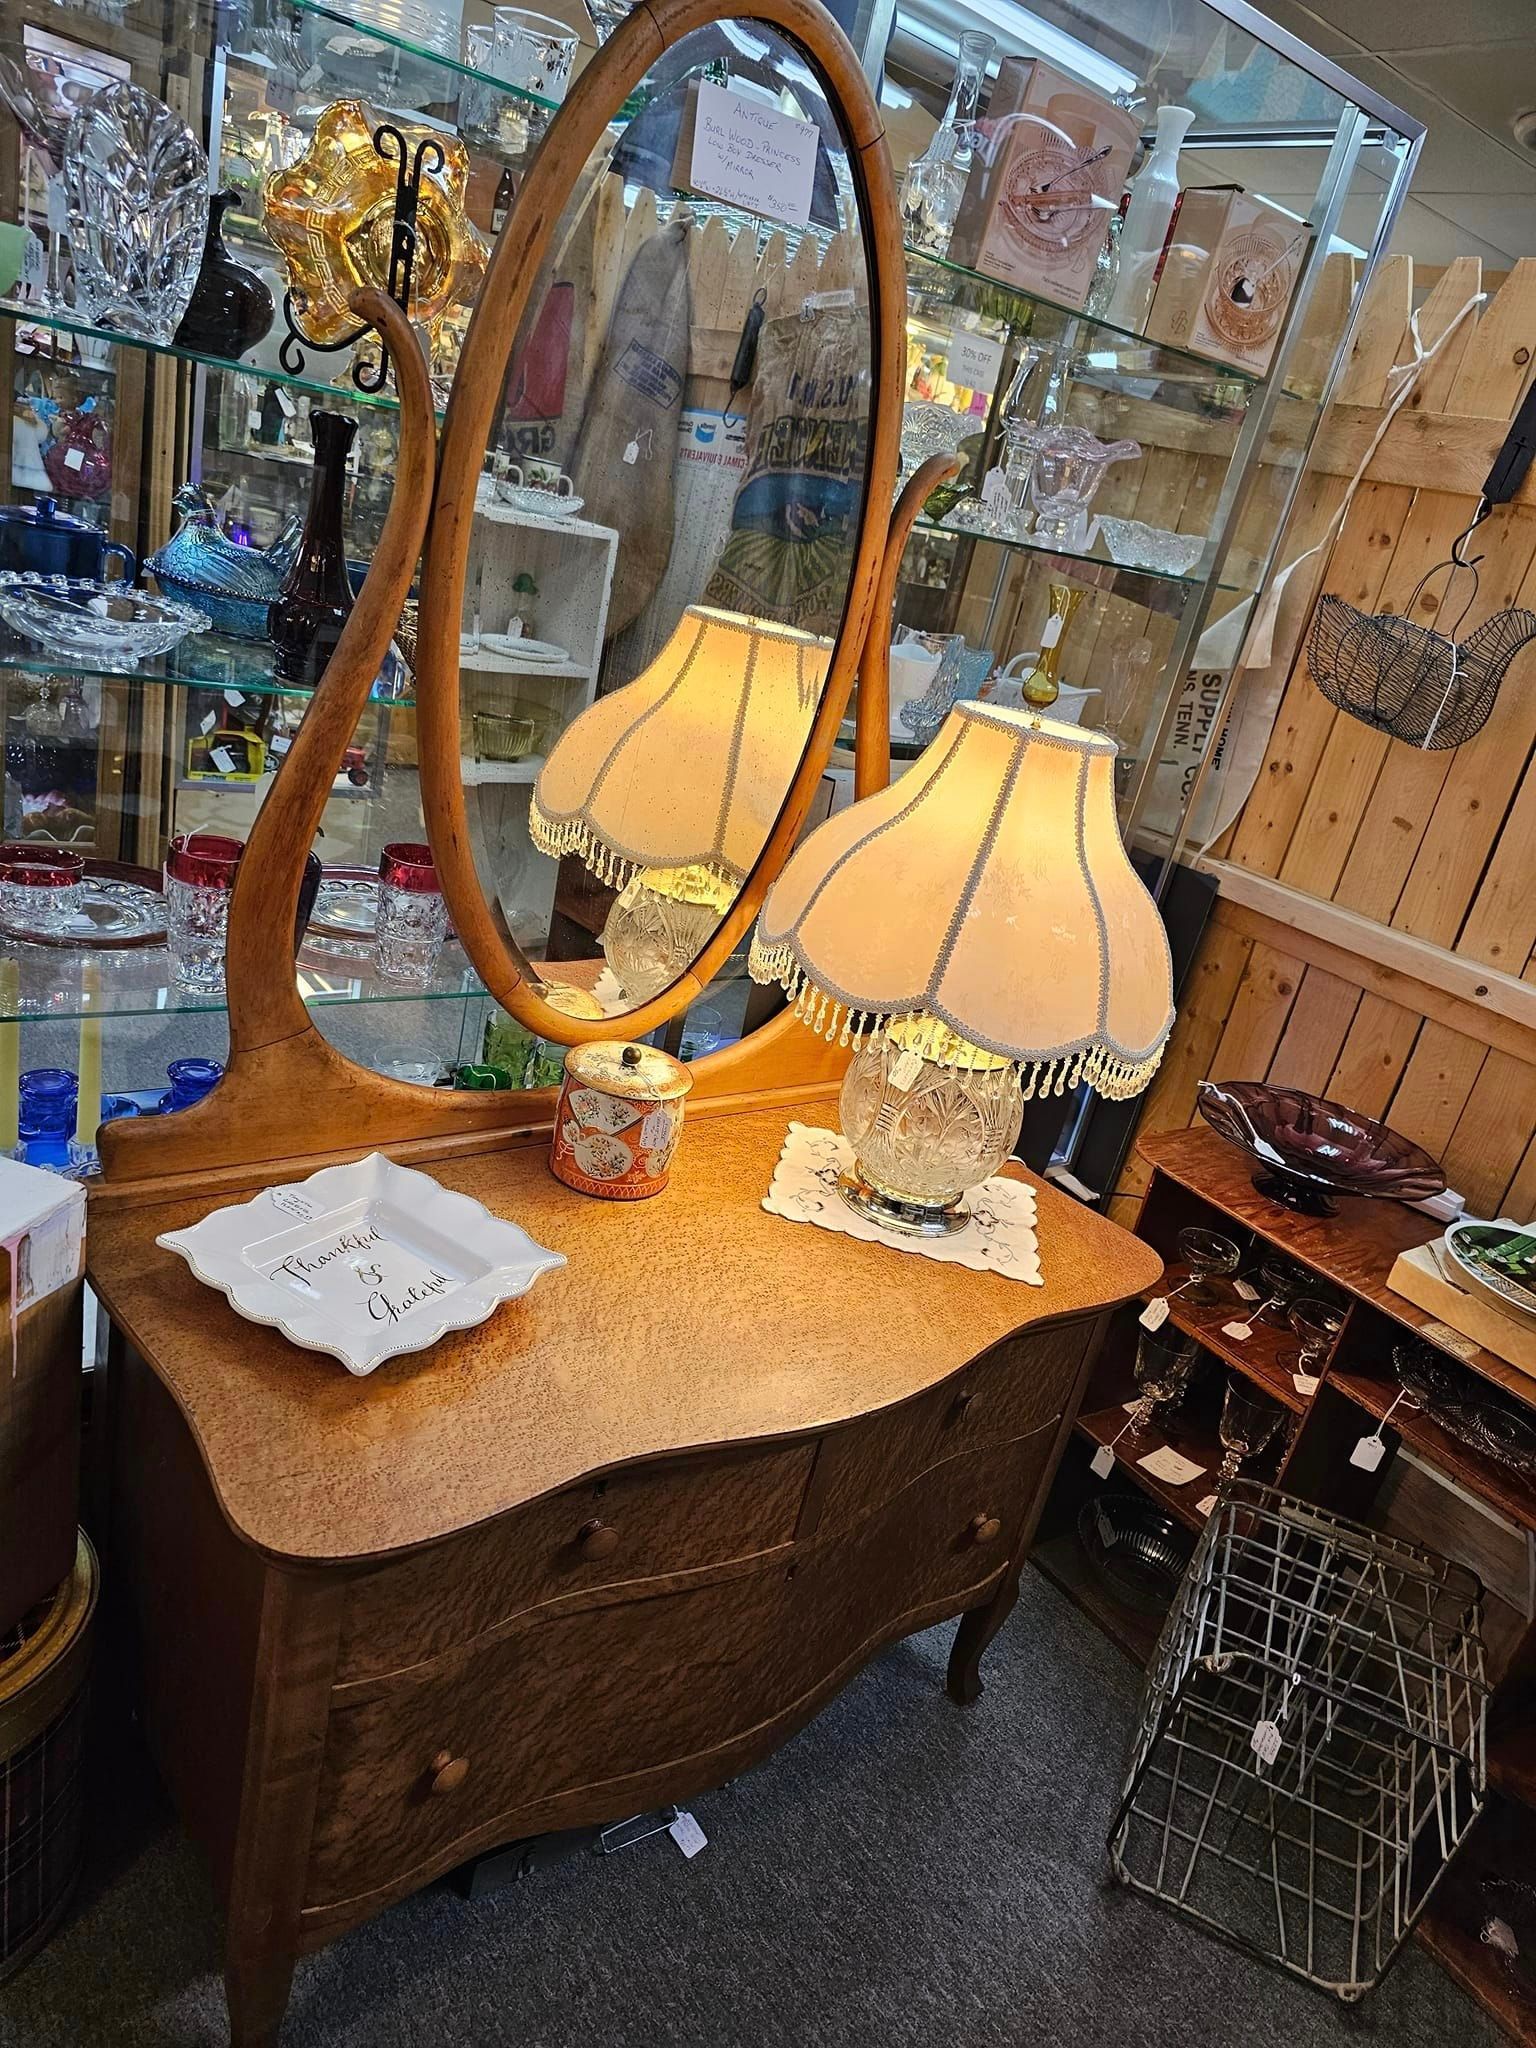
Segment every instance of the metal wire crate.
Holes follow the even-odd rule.
[[[1109,1846],[1114,1876],[1263,1958],[1351,2002],[1374,1987],[1404,1941],[1484,1801],[1486,1686],[1481,1628],[1482,1587],[1474,1574],[1428,1551],[1367,1529],[1269,1488],[1237,1482],[1213,1510],[1155,1650],[1143,1697],[1141,1724]]]

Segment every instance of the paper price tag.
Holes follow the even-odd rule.
[[[1213,1512],[1218,1503],[1218,1495],[1213,1493],[1205,1496],[1196,1504],[1196,1512],[1207,1517]]]
[[[947,375],[958,386],[991,394],[996,389],[1002,364],[1004,350],[1002,341],[961,329],[952,334],[947,354]]]
[[[260,407],[253,407],[248,410],[247,421],[248,431],[255,432],[260,430],[262,423],[262,415]]]
[[[1115,1460],[1114,1452],[1110,1446],[1106,1445],[1099,1448],[1090,1463],[1090,1471],[1094,1476],[1102,1479],[1108,1477],[1114,1468]]]
[[[1138,1319],[1141,1326],[1149,1331],[1156,1331],[1167,1321],[1170,1313],[1170,1304],[1166,1298],[1155,1298],[1147,1306]]]
[[[282,732],[273,736],[269,744],[269,752],[274,756],[280,756],[286,754],[292,743],[290,737]]]
[[[290,419],[296,416],[297,408],[296,403],[286,388],[276,385],[275,389],[278,404],[285,417]]]
[[[1385,1454],[1385,1443],[1377,1433],[1360,1438],[1351,1454],[1350,1461],[1352,1465],[1368,1472],[1373,1471],[1380,1465]]]
[[[70,447],[66,452],[64,458],[64,465],[68,470],[77,471],[83,469],[85,460],[85,452],[78,447]]]
[[[1248,1302],[1257,1302],[1260,1298],[1260,1291],[1246,1280],[1236,1276],[1232,1282],[1234,1289],[1241,1299]]]
[[[1298,1394],[1308,1398],[1315,1393],[1320,1383],[1319,1377],[1298,1371],[1293,1374],[1293,1383]]]
[[[292,80],[280,79],[274,76],[266,81],[264,92],[266,106],[271,112],[290,116],[296,111],[297,99],[296,86]]]
[[[897,1092],[905,1093],[912,1087],[922,1072],[923,1064],[922,1056],[909,1048],[902,1053],[892,1067],[888,1079],[888,1085]]]
[[[226,747],[220,746],[212,749],[209,755],[210,764],[222,775],[229,775],[237,772],[237,762]]]
[[[273,1205],[281,1211],[300,1220],[310,1220],[318,1211],[314,1201],[291,1188],[277,1188],[268,1191]]]
[[[1431,1322],[1422,1327],[1420,1334],[1440,1348],[1464,1360],[1472,1358],[1479,1348],[1476,1343],[1442,1322]]]
[[[243,693],[233,688],[226,688],[223,692],[224,701],[233,707],[238,708],[244,701]]]
[[[980,497],[983,503],[992,507],[1011,507],[1011,499],[1002,467],[994,467],[986,473],[980,488]]]
[[[199,731],[205,735],[215,728],[217,721],[217,713],[209,711],[200,722]]]
[[[1279,1755],[1282,1745],[1281,1731],[1271,1720],[1262,1720],[1255,1725],[1250,1740],[1251,1749],[1263,1764],[1272,1765]]]
[[[45,247],[41,239],[35,234],[29,234],[23,253],[22,279],[26,285],[41,288],[45,282],[47,273],[47,260]]]
[[[686,1858],[691,1859],[707,1846],[707,1838],[692,1813],[684,1809],[679,1809],[675,1820],[670,1824],[668,1832]]]
[[[662,1105],[649,1111],[641,1121],[639,1134],[641,1146],[651,1150],[666,1145],[671,1137],[673,1128],[672,1113],[668,1106]]]
[[[1173,1487],[1181,1487],[1202,1476],[1207,1468],[1184,1457],[1169,1446],[1164,1446],[1137,1460],[1139,1467]]]
[[[1245,1322],[1234,1321],[1223,1326],[1221,1333],[1239,1342],[1244,1342],[1252,1337],[1252,1326]]]

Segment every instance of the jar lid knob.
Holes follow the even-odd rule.
[[[641,1049],[638,1045],[631,1043],[624,1046],[621,1056],[621,1063],[628,1068],[633,1068],[639,1065],[642,1057]]]

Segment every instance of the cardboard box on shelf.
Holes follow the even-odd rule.
[[[1035,59],[1004,59],[950,244],[950,256],[957,262],[1070,307],[1083,306],[1113,210],[1118,206],[1140,133],[1136,117]]]
[[[1310,237],[1309,226],[1237,187],[1189,188],[1183,194],[1145,327],[1147,338],[1194,351],[1263,375],[1273,355]]]
[[[1501,1308],[1487,1296],[1464,1287],[1449,1278],[1437,1262],[1431,1244],[1398,1255],[1388,1277],[1388,1287],[1460,1334],[1527,1374],[1536,1377],[1536,1327]]]

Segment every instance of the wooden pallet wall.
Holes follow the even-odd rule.
[[[1536,641],[1514,658],[1484,730],[1460,748],[1426,753],[1384,736],[1329,705],[1307,671],[1302,635],[1256,789],[1218,852],[1219,903],[1187,986],[1173,1040],[1143,1108],[1144,1131],[1192,1122],[1199,1078],[1266,1078],[1321,1091],[1377,1116],[1438,1154],[1474,1212],[1536,1214]],[[1536,369],[1536,262],[1522,261],[1426,370],[1358,491],[1318,586],[1363,609],[1401,612],[1460,639],[1505,606],[1536,608],[1536,488],[1531,483],[1479,528],[1469,552],[1482,557],[1475,600],[1468,576],[1419,583],[1470,520],[1482,478]],[[1322,532],[1394,386],[1393,365],[1411,360],[1412,263],[1397,256],[1374,279],[1333,413],[1325,423],[1279,559],[1292,560]],[[1480,285],[1478,263],[1462,258],[1439,275],[1418,316],[1427,347]],[[1128,1215],[1146,1174],[1134,1157],[1126,1163],[1113,1213]]]

